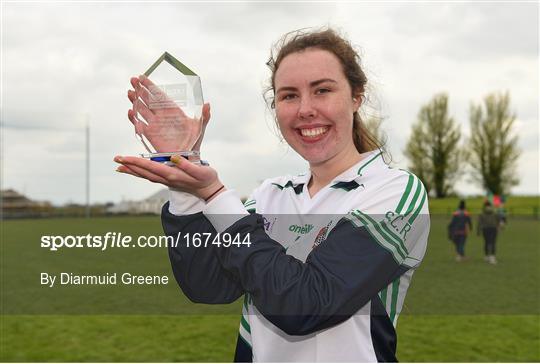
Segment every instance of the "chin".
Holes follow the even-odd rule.
[[[331,156],[326,153],[315,153],[311,151],[301,151],[303,152],[298,152],[300,156],[310,164],[319,164],[327,161],[327,160],[331,159]]]

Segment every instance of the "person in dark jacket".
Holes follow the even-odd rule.
[[[485,261],[491,264],[498,264],[495,255],[495,248],[497,235],[500,225],[500,219],[490,202],[486,201],[484,205],[483,211],[478,220],[477,233],[479,237],[482,232],[484,240]]]
[[[451,241],[455,244],[456,252],[456,261],[460,262],[465,259],[465,245],[468,233],[472,230],[472,222],[470,217],[470,213],[466,210],[465,201],[461,200],[459,204],[458,209],[452,214],[452,219],[448,226],[448,236]]]

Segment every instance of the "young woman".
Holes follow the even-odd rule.
[[[453,213],[452,218],[448,226],[448,231],[449,239],[455,244],[456,252],[456,261],[459,262],[463,261],[465,258],[465,246],[468,234],[472,229],[472,221],[469,213],[466,209],[464,200],[461,200],[458,205],[458,209]]]
[[[485,201],[482,212],[478,218],[477,235],[483,234],[484,242],[485,261],[491,264],[497,264],[497,260],[495,255],[497,235],[501,224],[499,216],[496,213],[492,205],[489,201]]]
[[[162,222],[168,236],[191,232],[221,233],[252,243],[218,247],[194,248],[183,245],[168,249],[174,274],[185,295],[195,302],[212,303],[232,302],[245,294],[235,360],[280,362],[395,361],[396,343],[395,326],[413,273],[424,256],[429,230],[427,194],[419,179],[405,171],[390,168],[383,160],[381,151],[362,125],[358,112],[364,98],[366,79],[357,54],[348,42],[331,30],[304,33],[298,32],[286,36],[276,56],[270,58],[272,101],[279,129],[287,143],[308,162],[309,170],[305,174],[272,178],[262,183],[243,206],[233,190],[227,190],[212,167],[195,165],[181,158],[173,158],[177,166],[171,167],[135,157],[116,157],[120,171],[170,186],[171,200],[163,207]],[[144,104],[136,101],[135,92],[131,90],[129,97],[142,114]],[[134,88],[143,88],[148,80],[132,79]],[[208,122],[210,109],[205,106],[202,120]],[[134,111],[129,111],[129,118],[134,121]]]

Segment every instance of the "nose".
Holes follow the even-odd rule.
[[[316,117],[317,116],[317,112],[314,104],[309,96],[306,96],[301,98],[299,107],[298,111],[298,115],[300,119],[311,119]]]

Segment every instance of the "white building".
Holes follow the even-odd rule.
[[[108,208],[107,213],[118,214],[160,214],[162,206],[167,202],[169,198],[169,194],[168,189],[162,189],[145,199],[138,201],[123,201]]]

